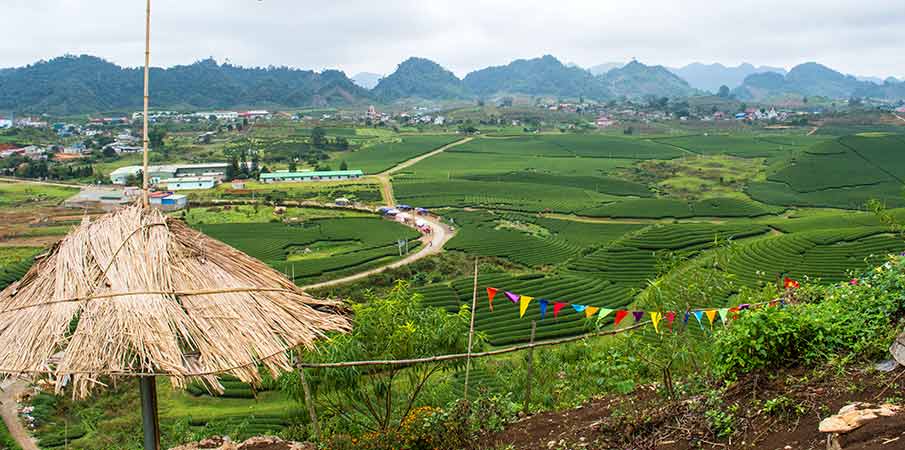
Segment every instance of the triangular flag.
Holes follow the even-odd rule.
[[[686,327],[691,315],[691,313],[690,311],[686,311],[683,321]]]
[[[740,307],[731,307],[733,308],[729,308],[729,312],[731,320],[737,320],[739,317]]]
[[[632,312],[635,322],[636,323],[640,321],[644,314],[644,311],[634,311]]]
[[[704,329],[703,325],[703,321],[702,319],[704,315],[704,311],[694,311],[693,313],[700,326],[703,331]]]
[[[527,310],[529,304],[533,299],[533,297],[527,296],[521,296],[520,299],[520,318],[524,316]]]
[[[554,302],[554,318],[557,318],[560,311],[563,307],[567,305],[567,303],[558,302]]]
[[[718,310],[721,319],[724,324],[728,324],[728,320],[729,310],[728,308],[722,308]]]
[[[499,289],[495,288],[489,287],[487,288],[486,288],[489,304],[489,306],[492,313],[493,310],[493,301],[495,296]]]
[[[587,319],[589,319],[595,315],[600,309],[600,308],[592,306],[588,306],[585,310],[585,314]]]
[[[769,302],[769,307],[776,307],[778,304],[778,300],[773,300]]]
[[[746,310],[750,308],[752,306],[749,304],[742,304],[738,306],[739,311],[740,310]]]
[[[717,314],[717,310],[708,310],[704,312],[709,320],[711,327],[713,326],[713,323]]]
[[[614,321],[614,326],[618,326],[619,323],[628,315],[628,311],[624,310],[618,310],[616,313]]]
[[[512,293],[512,292],[507,291],[504,293],[509,300],[513,303],[518,303],[519,301],[520,296],[517,294]]]
[[[586,305],[581,305],[573,304],[572,306],[575,311],[579,313],[584,312],[587,307]]]
[[[660,333],[659,328],[659,323],[662,318],[662,314],[658,312],[650,312],[649,315],[650,313],[651,320],[656,332],[659,334]]]
[[[666,313],[666,315],[667,323],[670,330],[672,330],[673,323],[675,319],[676,313],[671,311],[670,311]]]
[[[538,300],[540,309],[541,316],[541,320],[543,320],[545,316],[547,310],[548,302],[546,299],[540,299]]]
[[[603,308],[599,310],[598,320],[602,320],[614,311],[615,310],[607,308]]]
[[[796,289],[800,287],[800,283],[795,280],[791,278],[785,276],[784,281],[784,287],[787,289]]]

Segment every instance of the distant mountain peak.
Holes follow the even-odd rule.
[[[464,84],[450,71],[430,59],[419,57],[410,57],[398,65],[397,69],[391,74],[381,79],[372,91],[380,100],[391,101],[411,97],[429,99],[462,99],[468,97]]]

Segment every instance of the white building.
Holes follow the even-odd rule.
[[[13,124],[12,120],[8,119],[0,119],[0,129],[10,128],[14,125]]]
[[[179,177],[160,180],[157,184],[158,187],[171,191],[209,189],[215,188],[219,180],[217,178],[210,176],[200,176],[198,177]]]

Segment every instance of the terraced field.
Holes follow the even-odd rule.
[[[569,308],[563,308],[558,317],[554,319],[551,302],[546,318],[541,320],[539,307],[533,302],[524,318],[519,318],[517,305],[512,304],[501,294],[494,300],[494,312],[489,311],[486,293],[483,288],[489,286],[555,301],[574,302],[588,305],[613,308],[625,306],[630,293],[628,289],[606,281],[573,275],[545,276],[541,274],[514,276],[506,274],[481,274],[479,278],[479,294],[476,315],[476,329],[488,334],[491,345],[505,345],[526,340],[533,320],[538,320],[537,339],[544,339],[577,334],[586,331],[589,324],[584,314]],[[463,304],[471,304],[473,278],[456,279],[447,284],[432,285],[418,290],[425,296],[425,304],[455,311]]]
[[[41,250],[40,248],[26,247],[0,247],[0,290],[4,289],[10,284],[20,279],[30,268],[33,263],[35,257]]]
[[[333,159],[345,161],[350,169],[359,169],[368,174],[378,173],[387,170],[400,163],[410,159],[430,152],[452,142],[461,139],[461,136],[453,135],[407,135],[401,137],[401,142],[383,143],[378,144],[353,152],[342,152],[334,154]]]
[[[346,274],[365,270],[379,264],[398,258],[397,239],[411,239],[410,251],[418,246],[414,240],[420,236],[416,231],[396,223],[375,218],[354,218],[314,219],[299,225],[287,225],[279,223],[245,223],[205,225],[200,228],[205,233],[265,262],[272,267],[290,276],[294,273],[296,282],[300,283],[338,277]]]
[[[691,202],[665,198],[649,199],[637,199],[623,200],[592,208],[579,210],[576,214],[592,217],[630,218],[640,218],[657,219],[670,217],[675,218],[708,217],[746,217],[750,218],[779,213],[782,209],[762,204],[743,198],[726,197],[724,198],[712,198]]]
[[[697,154],[728,154],[734,156],[746,158],[767,158],[779,156],[789,151],[790,146],[800,146],[804,143],[806,138],[798,138],[793,140],[794,144],[784,144],[781,138],[770,137],[762,138],[751,136],[742,136],[714,134],[712,135],[702,135],[654,139],[659,143],[671,145]]]
[[[448,243],[446,248],[477,255],[501,257],[523,265],[535,267],[544,266],[553,266],[564,262],[578,255],[590,246],[603,244],[620,236],[629,231],[640,228],[640,225],[622,224],[591,224],[552,219],[540,219],[531,216],[515,214],[494,214],[478,212],[458,212],[449,215],[459,229],[459,234]]]
[[[812,146],[790,158],[767,176],[767,181],[752,182],[746,189],[746,193],[756,200],[777,205],[794,206],[838,207],[852,209],[862,208],[869,199],[879,199],[894,207],[903,206],[902,187],[905,175],[905,139],[901,135],[878,135],[846,136]]]
[[[808,231],[789,235],[774,236],[744,244],[738,256],[731,261],[729,271],[736,274],[740,283],[749,286],[757,286],[763,283],[772,283],[785,276],[797,278],[818,278],[825,282],[836,282],[849,279],[848,271],[857,271],[882,261],[889,253],[900,252],[905,248],[905,244],[901,239],[888,234],[883,227],[868,227],[833,230]]]
[[[484,153],[515,156],[569,157],[624,159],[670,159],[688,154],[680,149],[645,139],[626,137],[607,136],[591,134],[564,134],[560,135],[545,135],[508,138],[478,139],[454,149],[453,152],[464,153]]]

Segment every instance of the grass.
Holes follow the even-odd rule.
[[[299,208],[293,207],[287,208],[280,214],[275,213],[275,208],[268,206],[240,206],[193,208],[182,213],[177,213],[191,226],[198,226],[216,224],[239,223],[265,223],[275,221],[303,221],[318,218],[372,217],[372,215],[352,210],[337,210],[314,208]]]
[[[35,206],[56,205],[60,203],[78,192],[78,188],[70,188],[22,182],[9,182],[0,180],[0,207],[9,208]]]
[[[315,201],[325,203],[332,203],[336,198],[344,197],[357,202],[372,204],[380,203],[382,198],[378,185],[369,180],[357,180],[353,181],[294,182],[280,183],[262,183],[254,181],[246,182],[245,189],[241,190],[233,190],[230,183],[225,183],[212,190],[194,191],[187,192],[191,201],[207,201],[221,199],[233,199],[237,200],[252,199],[260,199],[268,201]]]

